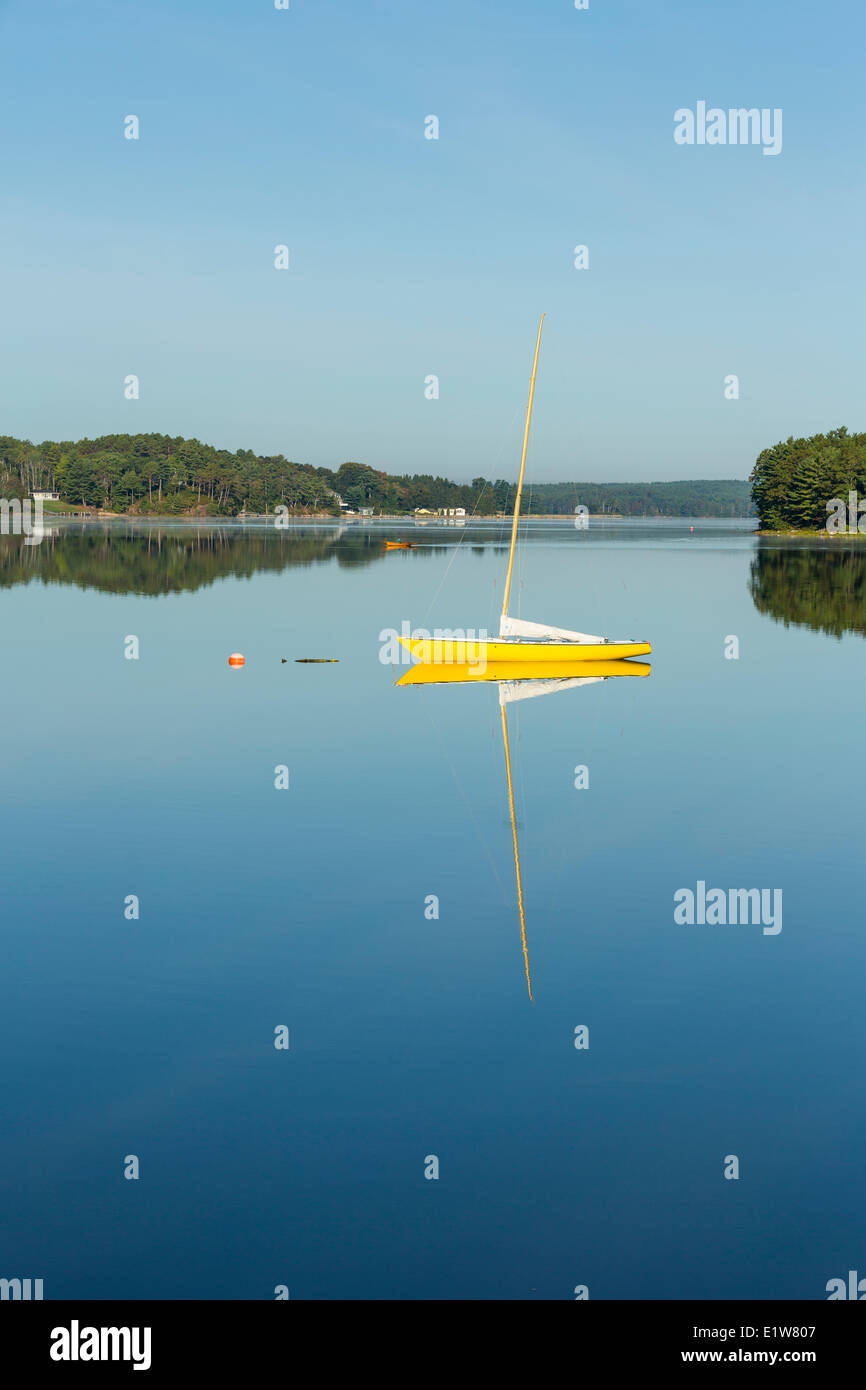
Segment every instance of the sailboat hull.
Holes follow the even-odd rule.
[[[457,665],[474,666],[530,664],[536,667],[600,661],[608,662],[651,654],[651,644],[645,641],[567,642],[556,641],[538,642],[521,640],[495,639],[471,641],[443,639],[400,637],[399,641],[415,659],[426,665]]]

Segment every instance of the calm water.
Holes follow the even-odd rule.
[[[859,750],[866,657],[866,550],[754,540],[751,522],[682,522],[530,523],[521,550],[511,610],[543,622],[653,640],[652,676],[563,691],[509,707],[533,1002],[527,998],[496,685],[399,689],[379,658],[381,630],[401,625],[496,628],[508,527],[209,527],[65,527],[36,547],[0,538],[4,751],[0,1134],[0,1276],[43,1277],[46,1297],[270,1299],[282,1283],[294,1298],[570,1299],[579,1283],[595,1298],[825,1298],[826,1280],[866,1266],[864,1214],[862,803]],[[783,927],[677,925],[673,894],[696,884],[783,889]],[[418,549],[383,553],[383,535],[412,535]],[[124,1180],[125,1156],[139,1156],[140,1180]],[[725,1156],[739,1157],[739,1180],[724,1180]],[[139,637],[140,660],[123,658],[127,636]],[[339,657],[339,664],[295,665],[296,657]],[[289,768],[289,790],[274,790],[276,766]],[[278,1026],[290,1029],[289,1051],[273,1047]],[[575,790],[575,766],[589,768],[589,788]],[[577,1026],[589,1027],[589,1050],[574,1048]],[[123,903],[135,894],[141,918],[127,921]],[[439,1158],[439,1180],[424,1179],[428,1155]]]

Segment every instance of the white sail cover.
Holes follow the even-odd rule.
[[[529,638],[540,640],[551,638],[578,642],[601,643],[607,640],[602,637],[522,620],[504,614],[500,621],[499,638]]]
[[[602,682],[607,677],[586,677],[584,678],[546,679],[529,679],[521,681],[499,682],[499,700],[501,705],[550,693],[560,690]]]

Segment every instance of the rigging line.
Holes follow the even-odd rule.
[[[429,709],[424,709],[438,743],[452,774],[453,779],[463,800],[479,840],[490,865],[494,877],[499,887],[504,905],[508,906],[509,902],[504,885],[497,870],[495,862],[483,835],[471,805],[464,791],[449,754],[440,737],[438,729],[430,714]]]
[[[449,561],[424,615],[425,621],[430,613],[448,576],[451,567],[465,539],[468,529],[464,528],[456,545],[452,549]],[[470,518],[470,523],[474,518],[483,496],[488,486],[486,482],[480,492]]]
[[[488,625],[485,630],[487,632],[498,632],[496,621],[498,611],[498,607],[496,593],[495,575],[492,581],[490,603],[488,613]]]
[[[507,617],[510,594],[510,589],[520,513],[520,505],[524,480],[537,370],[543,325],[545,314],[542,314],[539,323],[529,387],[529,392],[524,427],[520,466],[514,507],[508,563],[504,587],[502,617]]]
[[[520,551],[520,561],[518,603],[518,613],[522,612],[521,600],[525,582],[526,562],[526,555],[529,537],[529,518],[531,510],[533,490],[531,482],[529,488],[529,495],[523,535],[519,541]]]
[[[466,536],[466,527],[462,532],[459,540],[456,546],[452,548],[452,553],[439,584],[424,615],[425,621],[428,616],[448,576],[449,571]],[[521,409],[521,405],[517,405],[510,421],[500,440],[495,457],[497,466],[504,453],[506,440]],[[481,490],[477,499],[470,518],[470,522],[474,519],[481,501],[490,486],[491,495],[495,496],[489,483],[485,482],[485,486]]]
[[[576,852],[576,856],[563,855],[560,861],[558,871],[552,881],[557,888],[560,884],[567,871],[573,868],[582,868],[590,862],[592,851],[586,847],[587,834],[579,835],[579,848]],[[589,749],[589,760],[586,764],[591,769],[595,748],[601,746],[597,741],[601,719],[601,706],[595,702],[595,713],[588,739],[584,741],[581,751],[581,762]],[[584,803],[579,800],[578,805],[582,812]],[[591,822],[591,808],[586,814]],[[605,679],[604,684],[610,683]],[[591,696],[588,690],[587,697]]]
[[[519,710],[515,721],[517,737],[517,754],[518,772],[520,785],[519,798],[523,823],[525,828],[527,822],[524,771],[524,761],[522,755],[522,731]]]

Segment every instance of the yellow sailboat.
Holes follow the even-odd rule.
[[[399,641],[421,664],[441,666],[468,665],[487,668],[499,663],[517,663],[543,667],[564,662],[609,662],[648,654],[652,651],[649,641],[632,639],[616,640],[510,617],[508,609],[537,369],[544,315],[540,319],[531,376],[520,467],[498,639],[469,640],[400,636]]]

